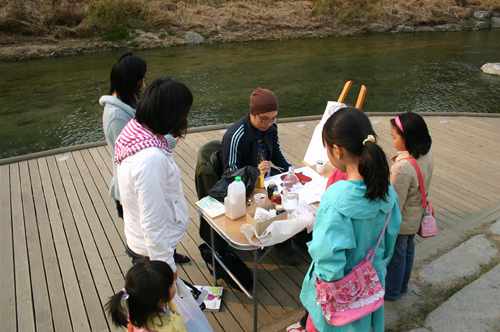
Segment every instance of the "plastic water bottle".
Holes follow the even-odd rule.
[[[228,196],[224,199],[225,211],[225,215],[231,219],[235,220],[245,215],[246,213],[246,191],[245,186],[241,180],[241,177],[236,177],[234,182],[231,183],[228,187]]]
[[[293,211],[298,207],[299,201],[299,195],[300,183],[298,177],[294,173],[294,167],[290,166],[289,169],[289,174],[285,178],[282,184],[283,190],[283,206],[285,210],[286,210],[288,214],[288,218],[291,219]]]

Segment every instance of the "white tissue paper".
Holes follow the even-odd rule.
[[[277,220],[273,222],[265,229],[263,233],[259,236],[254,226],[250,224],[243,224],[240,228],[241,232],[244,233],[249,242],[250,243],[259,246],[271,246],[275,244],[280,243],[294,236],[305,228],[308,228],[308,232],[310,232],[309,227],[312,231],[312,226],[309,225],[314,223],[314,221],[316,210],[312,207],[308,205],[306,201],[301,201],[297,209],[292,213],[292,219]],[[255,243],[252,239],[254,235],[259,241]],[[257,207],[255,217],[260,208]]]
[[[266,210],[260,207],[257,207],[256,210],[254,217],[255,220],[259,223],[263,222],[268,219],[269,212]]]

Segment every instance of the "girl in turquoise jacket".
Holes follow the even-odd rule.
[[[389,213],[391,214],[386,231],[374,258],[373,265],[384,287],[386,268],[392,256],[395,241],[400,228],[401,218],[397,196],[389,181],[389,166],[383,150],[376,144],[375,135],[369,120],[363,112],[353,107],[346,107],[333,114],[326,123],[323,130],[323,139],[331,164],[348,175],[347,181],[341,180],[330,186],[322,197],[317,213],[313,231],[313,239],[308,244],[312,262],[304,280],[300,297],[303,304],[309,313],[306,330],[310,331],[370,331],[372,327],[374,332],[384,331],[384,307],[358,320],[344,326],[333,326],[328,323],[316,301],[315,275],[319,280],[332,281],[341,279],[365,258],[368,250],[375,248]]]

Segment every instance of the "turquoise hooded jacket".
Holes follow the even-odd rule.
[[[366,190],[365,181],[339,181],[329,187],[323,195],[317,212],[313,230],[313,239],[308,244],[308,250],[312,258],[312,262],[304,280],[300,297],[304,306],[308,311],[315,326],[319,331],[336,331],[369,332],[372,327],[374,332],[384,331],[384,310],[383,306],[375,312],[352,323],[342,326],[333,326],[328,324],[322,313],[321,307],[316,304],[315,274],[319,280],[330,281],[340,280],[365,258],[368,250],[375,248],[388,215],[389,211],[392,211],[386,231],[374,258],[373,265],[383,285],[385,285],[386,268],[392,256],[402,217],[399,208],[398,198],[394,188],[390,185],[386,200],[370,200],[364,197]]]

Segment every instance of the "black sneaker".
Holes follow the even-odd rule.
[[[281,258],[283,260],[288,264],[291,265],[297,265],[299,262],[299,257],[293,248],[285,248],[287,249],[282,249],[278,251]]]
[[[189,262],[191,258],[185,255],[179,254],[175,251],[174,252],[174,260],[175,262],[180,264]]]

